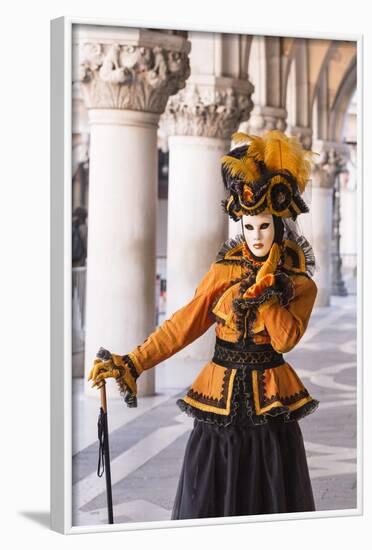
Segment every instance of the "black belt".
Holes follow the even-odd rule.
[[[229,368],[246,368],[252,370],[263,370],[267,368],[273,368],[279,366],[285,362],[282,354],[277,352],[270,344],[255,344],[245,345],[244,348],[238,349],[236,343],[221,340],[217,336],[214,354],[212,361],[217,364]]]

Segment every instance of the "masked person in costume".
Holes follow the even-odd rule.
[[[128,406],[136,406],[136,381],[140,374],[167,359],[202,335],[215,323],[216,343],[213,357],[206,363],[182,399],[177,400],[179,408],[195,418],[193,427],[187,443],[171,519],[180,519],[310,511],[315,509],[303,439],[298,420],[316,409],[318,401],[311,396],[294,370],[283,355],[295,347],[306,330],[318,290],[312,278],[316,260],[307,240],[296,232],[296,217],[309,210],[301,196],[309,180],[311,153],[303,150],[298,141],[274,130],[260,137],[237,133],[232,136],[236,146],[222,158],[222,177],[229,194],[222,207],[235,222],[241,220],[242,234],[225,242],[195,292],[191,301],[176,312],[160,326],[140,345],[125,355],[113,354],[110,360],[96,359],[89,377],[96,386],[106,377],[114,377]]]

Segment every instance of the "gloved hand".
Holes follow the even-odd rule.
[[[123,375],[124,369],[119,362],[117,366],[113,359],[105,360],[100,359],[96,358],[94,361],[94,365],[89,374],[88,379],[93,381],[92,387],[99,386],[101,381],[109,377],[118,378]]]
[[[92,387],[97,387],[98,390],[105,379],[110,377],[115,378],[123,395],[125,401],[129,407],[137,407],[137,389],[136,380],[138,376],[134,369],[131,369],[129,365],[130,360],[128,356],[121,356],[116,354],[112,354],[101,347],[94,362],[93,367],[88,375],[88,379],[93,381]]]
[[[256,276],[256,283],[258,283],[263,279],[270,273],[274,273],[276,271],[281,254],[280,246],[276,243],[273,243],[271,247],[269,255],[267,259],[262,266],[258,272]]]
[[[261,307],[264,302],[268,302],[273,303],[278,300],[280,304],[285,307],[294,296],[294,284],[290,277],[286,274],[281,272],[279,273],[269,273],[257,282],[250,286],[242,295],[237,304],[245,308],[245,309],[251,305]]]
[[[243,299],[257,298],[261,296],[267,288],[276,286],[277,282],[277,278],[275,274],[281,254],[280,246],[276,243],[273,243],[268,258],[257,273],[256,278],[256,282],[247,289],[242,296]]]
[[[273,273],[269,273],[263,277],[257,282],[252,285],[246,290],[242,296],[243,299],[255,298],[261,296],[266,289],[270,287],[275,285],[276,279],[275,275]]]

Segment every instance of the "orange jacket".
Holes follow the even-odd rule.
[[[269,344],[279,353],[289,352],[299,342],[306,329],[317,293],[316,284],[306,273],[306,259],[302,248],[293,241],[285,240],[281,246],[283,262],[281,268],[286,285],[284,292],[288,303],[283,306],[283,292],[270,288],[251,300],[249,327],[238,319],[239,314],[234,307],[234,301],[241,296],[243,281],[248,289],[255,278],[255,268],[263,264],[256,263],[244,242],[239,238],[225,244],[198,286],[191,301],[172,315],[141,344],[128,354],[134,365],[138,375],[170,357],[199,337],[216,322],[215,332],[218,339],[230,343],[236,343],[248,332],[251,344]],[[250,369],[254,408],[253,414],[256,418],[284,413],[287,419],[300,417],[315,409],[318,402],[312,398],[291,366],[283,359],[283,364],[262,370]],[[182,409],[201,418],[217,418],[226,417],[225,422],[231,417],[234,380],[238,369],[221,366],[210,360],[204,366],[182,399],[178,403]]]

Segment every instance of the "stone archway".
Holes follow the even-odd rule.
[[[352,59],[340,85],[337,93],[330,113],[329,130],[330,139],[337,142],[342,141],[343,135],[343,130],[346,113],[352,97],[356,89],[357,83],[357,65],[356,54]]]

